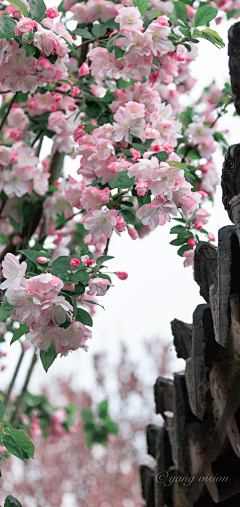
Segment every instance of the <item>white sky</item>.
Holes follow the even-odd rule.
[[[170,226],[160,227],[142,240],[132,241],[127,233],[112,238],[109,253],[116,258],[109,262],[109,271],[126,271],[130,275],[126,281],[120,281],[113,275],[114,286],[100,302],[106,307],[104,312],[100,307],[94,317],[93,336],[88,354],[80,350],[71,354],[66,358],[57,359],[46,374],[39,363],[36,368],[30,384],[31,390],[37,391],[41,382],[53,382],[55,378],[72,375],[74,387],[83,386],[90,389],[92,384],[92,355],[98,351],[107,350],[114,363],[119,357],[119,344],[121,340],[127,343],[134,359],[143,358],[142,339],[159,336],[164,342],[172,340],[170,322],[175,318],[192,323],[192,314],[197,305],[204,302],[199,293],[198,285],[194,282],[192,268],[183,268],[183,259],[177,255],[177,248],[170,245],[169,228],[177,222],[172,222]],[[201,40],[199,46],[199,57],[191,66],[193,76],[199,80],[192,93],[193,98],[198,99],[202,89],[214,79],[221,88],[228,79],[228,70],[227,47],[220,50],[205,40]],[[215,202],[208,228],[217,236],[218,229],[230,223],[221,203],[221,191],[219,187],[216,195]],[[20,350],[19,344],[15,343],[10,350],[8,344],[0,347],[9,354],[2,362],[8,366],[2,374],[2,389],[8,383]],[[239,142],[239,119],[226,114],[220,124],[223,131],[231,126],[231,134],[228,138],[230,143]],[[185,362],[177,359],[172,349],[172,363],[173,371],[178,371],[184,368]],[[217,30],[227,44],[227,31],[233,20],[217,27]],[[21,370],[20,381],[23,381],[29,359],[30,352],[26,352],[25,364]],[[222,156],[216,156],[219,173],[221,172]],[[143,373],[154,383],[155,379],[151,377],[151,370]],[[58,5],[59,1],[46,1],[47,6]]]

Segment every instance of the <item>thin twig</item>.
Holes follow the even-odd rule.
[[[8,107],[5,115],[0,125],[0,133],[8,116],[12,106],[17,96],[18,92],[17,91],[10,102],[9,107]]]
[[[22,346],[22,350],[14,372],[7,392],[5,396],[4,401],[5,411],[8,405],[12,390],[16,380],[19,370],[23,360],[24,354],[23,348]]]
[[[103,254],[104,255],[105,255],[109,252],[108,251],[110,240],[110,238],[108,238],[107,241]]]
[[[15,410],[11,418],[11,423],[13,427],[16,427],[18,423],[19,418],[21,414],[22,408],[24,401],[25,396],[28,386],[33,370],[38,358],[35,351],[34,352],[30,366],[20,395],[19,395]]]

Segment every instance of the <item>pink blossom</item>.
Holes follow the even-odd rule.
[[[85,61],[85,63],[83,63],[79,69],[78,73],[78,77],[80,78],[90,73],[90,70],[88,65]]]
[[[141,156],[141,153],[133,148],[130,148],[130,151],[132,155],[133,159],[133,161],[134,161],[138,160]]]
[[[100,209],[102,210],[97,210],[93,211],[91,216],[87,216],[84,221],[84,225],[86,229],[90,229],[90,232],[94,241],[98,241],[103,233],[108,238],[110,238],[112,234],[113,229],[117,223],[117,217],[118,211],[116,210]]]
[[[50,114],[48,120],[48,129],[55,131],[57,134],[61,135],[65,135],[69,133],[69,124],[68,124],[66,115],[61,111],[57,111]]]
[[[28,287],[18,286],[10,290],[7,296],[8,302],[13,305],[15,305],[14,313],[19,319],[21,323],[27,323],[30,327],[34,322],[38,322],[41,315],[41,307],[42,299],[41,295],[36,292],[30,291]]]
[[[46,326],[51,320],[56,327],[66,322],[66,320],[71,321],[72,317],[73,308],[71,304],[62,296],[57,296],[43,302],[41,306],[41,311],[43,312],[41,318],[41,324]]]
[[[187,251],[186,250],[183,254],[183,257],[185,257],[184,263],[184,267],[187,267],[193,265],[194,255],[194,250],[192,249]]]
[[[198,150],[201,156],[202,157],[206,158],[210,158],[213,152],[214,153],[216,150],[216,148],[214,144],[214,140],[213,138],[205,139],[205,138],[200,140],[198,144]]]
[[[129,143],[132,141],[132,136],[140,137],[140,136],[144,129],[145,125],[145,120],[139,118],[134,115],[128,107],[122,108],[124,107],[120,107],[114,115],[114,119],[117,123],[113,123],[113,140],[118,141],[124,140]]]
[[[126,229],[126,224],[122,216],[119,216],[117,219],[117,224],[116,222],[115,230],[119,233],[124,232]]]
[[[84,190],[82,194],[81,201],[82,207],[86,209],[88,211],[92,211],[96,209],[99,205],[108,203],[110,198],[110,190],[107,186],[105,189],[101,190],[95,187],[89,187]]]
[[[45,297],[47,296],[49,300],[49,298],[53,298],[59,293],[63,286],[63,282],[57,277],[48,273],[44,273],[46,274],[41,274],[33,277],[28,280],[27,283],[27,287],[31,292],[35,292]]]
[[[34,33],[33,32],[34,27],[36,27],[37,29],[38,25],[37,22],[29,18],[22,17],[24,18],[20,19],[14,29],[14,32],[16,36],[20,36],[25,33],[28,32]]]
[[[163,198],[158,201],[154,202],[150,204],[146,204],[137,210],[137,217],[141,220],[144,225],[150,225],[151,229],[155,228],[159,225],[165,225],[166,221],[170,221],[170,212],[173,216],[177,216],[177,210],[176,206],[174,202],[168,201],[164,202]]]
[[[100,296],[104,296],[106,293],[109,287],[113,286],[109,281],[109,280],[101,278],[91,278],[89,282],[89,289],[87,293],[88,294],[92,296],[95,295]]]
[[[80,263],[79,259],[75,258],[72,258],[70,262],[70,266],[75,267],[73,268],[77,268],[80,264]]]
[[[195,220],[196,222],[200,222],[203,226],[204,225],[207,223],[208,219],[211,215],[211,214],[207,212],[207,211],[201,208],[200,209],[196,211],[195,216]]]
[[[116,276],[121,280],[126,280],[128,278],[128,274],[125,272],[115,272]]]
[[[2,274],[6,279],[0,286],[2,290],[7,289],[6,294],[7,296],[10,291],[16,287],[21,284],[27,268],[27,263],[24,261],[20,264],[16,256],[10,253],[7,253],[4,258],[2,262]]]
[[[12,156],[12,149],[7,147],[3,145],[0,145],[0,165],[5,166],[6,166],[11,162]]]
[[[138,30],[142,30],[143,26],[143,23],[141,19],[141,15],[139,11],[138,7],[127,7],[121,6],[119,10],[119,14],[117,15],[115,19],[116,23],[120,23],[120,30],[124,30],[124,29],[129,31],[131,30],[135,31]]]
[[[136,188],[137,195],[140,197],[144,196],[146,194],[148,187],[148,182],[146,181],[142,182],[137,183]]]
[[[45,14],[51,19],[53,19],[59,16],[59,14],[56,7],[51,7],[47,9],[46,8]]]

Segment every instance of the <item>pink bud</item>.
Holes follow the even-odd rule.
[[[82,76],[86,75],[90,73],[89,65],[88,67],[87,63],[83,63],[79,69],[79,70],[78,76],[80,77],[84,77]]]
[[[47,9],[46,8],[45,14],[51,19],[53,19],[59,16],[59,14],[56,7],[51,7]]]
[[[147,191],[148,183],[147,181],[143,181],[145,182],[141,182],[136,185],[136,188],[137,194],[140,198],[141,197],[145,195]]]
[[[128,234],[130,235],[131,239],[135,240],[138,239],[139,236],[137,230],[134,228],[129,226],[128,229]]]
[[[2,365],[1,367],[1,371],[4,371],[6,369],[6,365]]]
[[[124,221],[122,216],[121,216],[117,218],[117,222],[115,227],[117,231],[118,232],[120,233],[126,230],[126,225],[125,221]]]
[[[209,240],[214,242],[215,241],[215,237],[213,233],[211,232],[209,232],[208,235]]]
[[[90,266],[93,264],[93,260],[89,258],[90,259],[87,259],[86,263],[89,267]]]
[[[196,243],[194,239],[193,238],[189,238],[188,240],[188,244],[190,247],[194,247]]]
[[[53,112],[57,110],[57,106],[53,104],[51,107],[51,111],[53,111]]]
[[[132,148],[130,148],[130,151],[132,155],[133,159],[133,161],[134,161],[138,160],[141,156],[141,153],[138,151]]]
[[[126,280],[128,278],[128,274],[125,272],[115,272],[115,273],[120,280]]]
[[[199,222],[195,222],[195,227],[196,229],[201,230],[203,227],[201,223]]]
[[[77,268],[79,266],[80,262],[77,258],[72,258],[70,262],[70,265],[75,268]]]
[[[18,235],[14,235],[12,241],[13,245],[16,246],[20,244],[23,240],[21,237],[21,236]]]
[[[73,87],[70,93],[72,97],[77,97],[79,95],[80,91],[80,90],[79,88],[75,86],[76,87]]]
[[[37,258],[38,263],[43,264],[44,264],[48,263],[48,259],[46,257],[42,256],[41,256]]]

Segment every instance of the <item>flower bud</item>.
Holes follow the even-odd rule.
[[[199,230],[201,230],[203,227],[201,223],[196,221],[195,224],[195,228]]]
[[[126,280],[128,278],[128,274],[125,272],[115,272],[116,276],[121,280]]]
[[[73,268],[77,268],[79,266],[80,262],[77,258],[72,258],[70,262],[70,266],[75,267]]]
[[[190,247],[194,247],[196,243],[194,239],[193,238],[189,238],[188,240],[188,244]]]
[[[214,242],[215,241],[215,237],[213,233],[211,232],[209,232],[208,235],[209,240]]]
[[[93,264],[93,260],[89,258],[86,262],[87,265],[90,266]]]
[[[45,14],[51,19],[53,19],[59,16],[59,14],[56,7],[51,7],[47,9],[46,8]]]
[[[138,239],[139,235],[138,237],[138,233],[136,229],[132,227],[129,226],[128,229],[128,234],[130,235],[131,239],[135,240]]]
[[[42,256],[41,256],[37,258],[38,263],[40,264],[44,264],[48,263],[48,259],[46,257]]]

